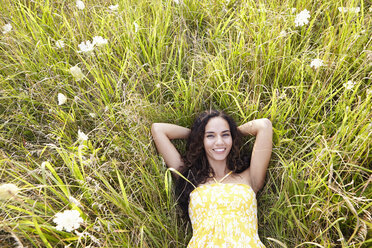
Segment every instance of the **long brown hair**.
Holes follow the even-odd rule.
[[[182,175],[188,180],[183,179],[182,177],[178,177],[176,184],[176,194],[178,197],[178,201],[183,213],[183,217],[189,218],[188,213],[188,209],[190,194],[194,188],[193,185],[197,186],[206,182],[208,178],[214,177],[214,172],[211,166],[209,165],[205,151],[203,142],[204,138],[205,128],[210,119],[218,117],[221,117],[227,121],[229,125],[232,138],[232,147],[230,152],[227,157],[227,168],[235,173],[240,173],[249,167],[250,154],[243,159],[240,155],[241,135],[234,120],[222,111],[213,110],[209,110],[200,114],[195,120],[191,128],[191,131],[187,141],[185,154],[183,157],[184,165],[181,171]]]

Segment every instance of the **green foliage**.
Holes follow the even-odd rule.
[[[10,246],[15,239],[27,247],[185,247],[192,234],[190,225],[180,218],[172,188],[173,183],[151,140],[150,127],[152,122],[170,122],[189,127],[197,113],[208,108],[224,109],[240,124],[256,118],[270,118],[274,129],[274,147],[265,187],[257,196],[259,204],[259,235],[267,247],[369,247],[372,243],[372,211],[371,102],[372,95],[371,4],[365,1],[283,1],[219,0],[203,1],[179,0],[121,0],[116,11],[108,7],[116,2],[85,0],[85,9],[79,11],[75,1],[4,0],[0,7],[0,183],[13,183],[22,189],[16,198],[0,202],[0,238]],[[55,214],[70,209],[78,210],[85,221],[76,232],[58,231],[53,220]],[[100,35],[109,41],[102,46],[95,45],[92,55],[80,51],[79,44]],[[294,19],[304,8],[310,11],[309,23],[296,28]],[[85,78],[76,80],[69,69],[76,65],[80,67]],[[310,65],[314,59],[322,59],[323,65],[316,69]],[[339,7],[349,8],[360,7],[360,12],[340,11]],[[65,103],[59,104],[58,92],[68,97]],[[184,141],[175,141],[177,147],[184,152]],[[88,140],[79,139],[78,131],[87,134]],[[66,46],[58,49],[57,40],[62,40]],[[5,24],[12,24],[12,30],[5,32]]]

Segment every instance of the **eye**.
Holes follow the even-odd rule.
[[[231,135],[227,133],[222,135],[225,137],[227,137]]]
[[[213,135],[208,135],[205,137],[209,138],[213,138],[215,136]]]

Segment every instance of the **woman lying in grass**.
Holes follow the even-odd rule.
[[[271,155],[272,147],[272,126],[269,119],[259,119],[248,122],[238,127],[232,118],[222,112],[213,110],[204,112],[196,119],[191,129],[167,123],[154,123],[151,130],[157,149],[164,159],[167,166],[176,170],[184,176],[178,176],[177,185],[177,190],[180,195],[179,202],[181,207],[192,223],[193,236],[187,247],[264,247],[258,236],[257,229],[257,205],[255,195],[263,186],[267,169]],[[239,141],[241,136],[250,135],[256,136],[250,163],[244,163],[241,158]],[[173,139],[187,139],[186,155],[182,157],[171,141]]]

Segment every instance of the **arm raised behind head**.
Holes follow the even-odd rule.
[[[256,192],[260,190],[263,187],[267,170],[271,156],[272,150],[272,134],[273,136],[272,124],[270,120],[266,118],[250,121],[238,127],[238,128],[242,135],[252,135],[256,136],[251,158],[251,163],[249,168],[246,172],[250,180],[252,188]]]
[[[151,127],[151,132],[157,149],[163,158],[167,166],[176,170],[180,172],[180,168],[184,165],[180,154],[176,148],[171,141],[173,139],[187,139],[190,133],[190,129],[173,124],[165,123],[153,123]]]

